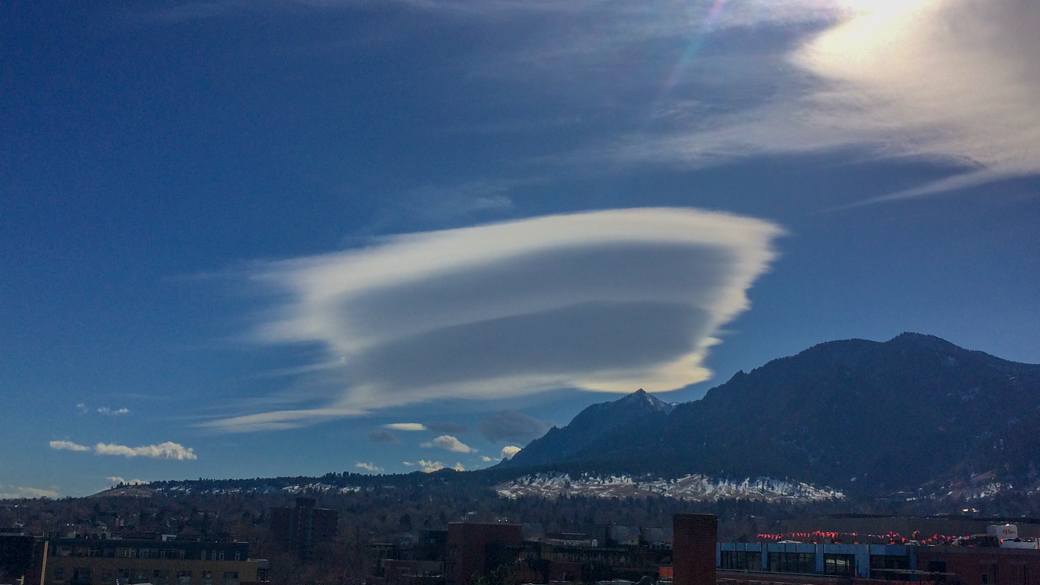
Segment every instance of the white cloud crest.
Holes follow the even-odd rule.
[[[108,482],[114,486],[119,485],[130,485],[128,486],[144,485],[148,483],[147,481],[139,479],[127,479],[123,477],[119,476],[109,476],[105,478]]]
[[[457,453],[472,453],[477,450],[464,443],[454,436],[448,435],[441,435],[420,445],[425,448],[438,448]]]
[[[604,392],[627,392],[639,386],[651,391],[673,390],[710,377],[702,362],[719,328],[749,306],[746,291],[776,255],[771,242],[783,232],[776,224],[743,216],[679,208],[641,208],[546,216],[497,224],[392,237],[365,248],[268,264],[253,275],[255,280],[288,293],[288,300],[258,331],[259,339],[268,343],[319,342],[331,355],[344,357],[339,388],[326,407],[252,414],[206,423],[222,430],[260,430],[293,426],[325,418],[326,413],[354,414],[441,398],[493,398],[524,395],[553,388],[574,388]]]
[[[513,445],[506,445],[501,450],[501,458],[505,460],[510,459],[514,456],[520,451],[521,451],[521,447]]]
[[[441,462],[433,460],[420,459],[414,462],[408,461],[403,461],[402,464],[409,467],[418,467],[423,473],[431,473],[448,467]],[[461,463],[457,463],[453,468],[457,471],[463,471],[465,470]]]
[[[385,470],[383,468],[374,464],[370,462],[356,462],[354,467],[372,473],[381,473]]]
[[[50,448],[56,450],[65,450],[77,452],[84,452],[92,450],[89,446],[79,444],[72,441],[62,440],[53,440],[49,442]]]
[[[193,449],[170,441],[157,444],[132,447],[118,444],[98,443],[94,449],[96,454],[101,455],[123,456],[130,458],[138,457],[159,459],[182,460],[194,460],[198,458]]]

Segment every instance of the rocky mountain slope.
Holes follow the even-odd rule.
[[[667,478],[699,473],[714,478],[781,478],[863,495],[906,493],[936,495],[970,488],[980,478],[986,478],[987,490],[1023,489],[1040,483],[1040,365],[1015,363],[980,352],[967,350],[933,336],[905,333],[885,342],[851,340],[823,343],[790,357],[778,359],[748,373],[740,372],[699,400],[670,407],[632,408],[651,397],[641,392],[584,410],[566,428],[554,429],[529,445],[501,468],[643,474]]]

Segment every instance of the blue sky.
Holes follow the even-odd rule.
[[[92,493],[116,477],[145,480],[378,470],[404,472],[440,465],[478,468],[592,403],[644,385],[672,401],[693,399],[734,373],[825,340],[854,337],[884,340],[906,330],[926,332],[1010,359],[1040,363],[1040,132],[1037,6],[1025,1],[870,2],[818,0],[617,3],[425,0],[254,2],[218,1],[181,4],[25,3],[0,7],[0,250],[0,393],[0,496]]]

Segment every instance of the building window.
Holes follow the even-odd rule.
[[[193,576],[191,571],[177,571],[177,585],[192,585]]]
[[[222,585],[239,585],[239,576],[238,572],[224,572]]]
[[[906,571],[910,569],[909,556],[889,555],[871,555],[870,559],[871,579],[899,580],[905,580],[906,576]]]
[[[855,575],[855,556],[848,554],[824,554],[824,572],[829,575],[836,575],[851,576]]]
[[[768,557],[769,565],[768,570],[774,572],[797,573],[815,573],[815,553],[807,553],[770,552]]]
[[[756,571],[761,570],[761,553],[757,551],[721,551],[721,568],[725,570]]]

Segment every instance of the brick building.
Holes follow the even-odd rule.
[[[23,580],[27,584],[38,584],[40,580],[39,570],[42,566],[42,558],[45,550],[43,539],[20,533],[0,533],[0,583],[17,582]]]
[[[472,585],[479,576],[485,576],[499,566],[515,562],[517,552],[523,542],[522,528],[520,524],[455,522],[448,525],[447,542],[447,553],[445,565],[445,574],[447,585]]]
[[[267,582],[268,561],[249,558],[249,544],[242,542],[222,542],[166,539],[54,538],[47,541],[48,551],[43,567],[45,585],[106,585],[144,583],[155,585],[247,585]]]
[[[338,531],[338,511],[331,509],[317,507],[315,499],[302,497],[296,499],[295,508],[281,507],[271,508],[271,528],[274,538],[285,549],[295,553],[302,560],[309,560],[316,557],[321,545],[333,543]]]
[[[937,546],[933,547],[919,547],[917,554],[918,568],[929,573],[935,573],[935,581],[952,585],[1040,585],[1040,550],[987,547]]]
[[[674,585],[714,585],[716,581],[716,559],[717,519],[714,515],[698,514],[676,514],[673,519],[673,549],[672,560]]]

